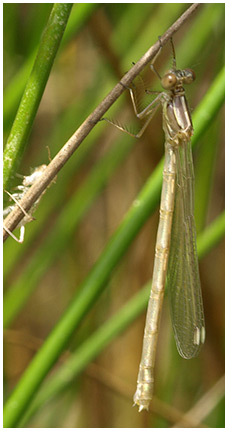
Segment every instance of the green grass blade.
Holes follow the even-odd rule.
[[[27,300],[46,268],[53,260],[59,248],[57,244],[62,247],[62,243],[71,235],[75,228],[77,221],[75,212],[75,218],[69,218],[73,222],[70,230],[70,225],[65,223],[65,216],[63,213],[63,222],[60,220],[56,230],[59,234],[58,235],[54,232],[38,252],[38,256],[42,256],[42,266],[38,265],[35,259],[30,263],[24,275],[4,296],[4,326],[7,327]],[[123,235],[116,235],[119,253],[119,261],[128,246],[149,216],[155,209],[159,201],[162,178],[163,159],[161,161],[142,191],[143,201],[141,203],[141,196],[135,201],[138,202],[139,208],[136,207],[130,210],[128,216],[129,224],[126,221],[126,230]],[[209,92],[201,102],[193,116],[193,123],[196,131],[191,144],[195,145],[202,135],[220,108],[224,100],[224,69],[216,79]],[[101,178],[88,180],[88,184],[93,183],[98,184],[94,194],[88,195],[88,192],[83,193],[87,197],[92,199],[100,188],[98,181]],[[78,207],[73,200],[70,205],[73,209]],[[79,198],[74,198],[82,200],[82,192],[79,192]],[[63,237],[62,241],[57,240],[59,235]],[[142,218],[140,211],[140,205],[142,205]],[[94,172],[90,174],[94,179]],[[104,159],[104,167],[107,161]],[[52,251],[51,255],[48,254],[51,249]],[[100,166],[98,166],[98,173],[100,170]],[[97,171],[95,169],[95,178]]]
[[[5,190],[8,187],[10,179],[19,163],[27,142],[39,104],[45,88],[51,69],[64,33],[65,29],[72,6],[72,4],[66,4],[54,4],[50,17],[40,43],[39,49],[32,71],[25,88],[8,140],[4,151],[3,162],[3,186]]]
[[[32,67],[36,54],[36,47],[34,51],[29,56],[24,63],[7,86],[4,91],[4,105],[3,110],[4,122],[5,126],[9,123],[9,119],[11,119],[13,112],[14,112],[22,94],[26,83],[26,79]],[[74,4],[67,25],[61,44],[60,49],[66,46],[66,45],[72,38],[76,36],[81,29],[83,25],[90,17],[97,5],[92,3],[90,4],[83,3],[81,4]]]
[[[55,396],[75,379],[98,354],[115,338],[121,333],[143,312],[147,305],[151,283],[149,281],[146,286],[142,289],[117,313],[107,322],[86,340],[69,359],[58,371],[55,376],[46,383],[35,401],[27,418],[43,405],[46,401]],[[31,396],[36,389],[37,381],[41,378],[43,371],[46,367],[49,355],[53,349],[52,355],[57,350],[57,338],[60,334],[60,327],[55,329],[53,335],[49,337],[49,347],[46,342],[43,347],[32,362],[5,406],[5,427],[12,427],[16,425],[20,419],[23,412],[27,410]],[[200,259],[214,247],[221,239],[224,235],[225,229],[225,218],[223,213],[198,237],[198,255]],[[16,404],[17,408],[13,408]],[[62,327],[63,332],[65,327]]]

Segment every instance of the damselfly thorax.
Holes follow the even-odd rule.
[[[193,70],[189,69],[180,70],[170,69],[161,79],[161,86],[168,91],[162,93],[164,99],[163,104],[163,128],[167,139],[173,145],[180,145],[181,141],[188,141],[191,137],[193,133],[193,127],[190,113],[183,85],[192,83],[195,79],[195,74]]]

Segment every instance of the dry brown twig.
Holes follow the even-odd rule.
[[[155,56],[159,50],[160,44],[165,45],[168,41],[190,17],[200,5],[200,3],[195,3],[190,6],[164,34],[140,59],[123,77],[119,83],[115,86],[105,98],[87,118],[65,144],[46,168],[43,174],[34,184],[20,201],[20,206],[27,212],[53,180],[57,174],[80,145],[85,138],[105,113],[135,78]],[[13,210],[4,221],[5,227],[11,232],[15,229],[24,216],[24,214],[17,204]],[[9,235],[3,228],[3,243]]]

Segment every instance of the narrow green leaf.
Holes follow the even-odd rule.
[[[3,188],[7,189],[10,179],[19,163],[27,142],[40,101],[44,91],[45,87],[65,29],[72,6],[72,4],[54,4],[50,17],[40,43],[39,49],[32,71],[25,88],[8,140],[4,151],[3,162]]]

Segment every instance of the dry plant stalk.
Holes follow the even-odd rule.
[[[20,206],[28,213],[33,204],[38,200],[40,195],[42,194],[68,160],[77,149],[85,138],[110,107],[130,84],[135,78],[154,57],[158,53],[160,46],[160,41],[164,46],[168,41],[190,17],[199,6],[201,4],[197,3],[191,5],[164,34],[141,58],[123,77],[119,83],[118,83],[98,106],[87,118],[77,130],[70,138],[46,168],[42,176],[37,180],[23,197],[20,202]],[[23,218],[24,213],[17,204],[14,209],[7,217],[4,222],[6,229],[11,232],[15,229]],[[9,235],[3,228],[3,241],[5,241]]]

